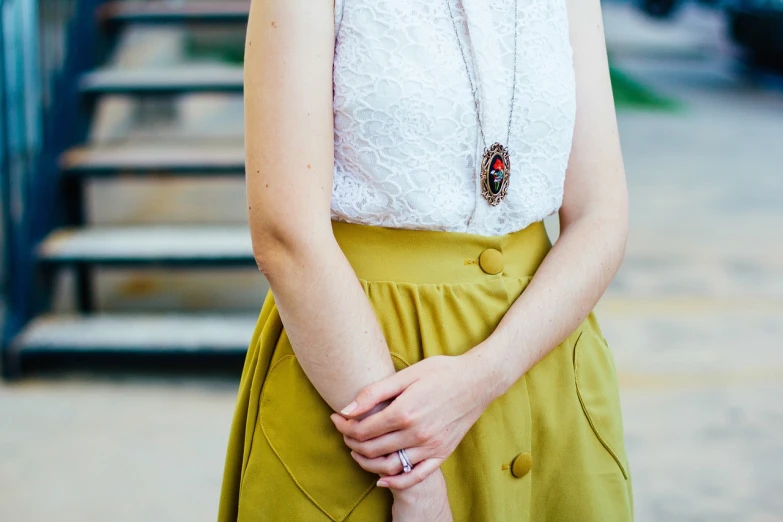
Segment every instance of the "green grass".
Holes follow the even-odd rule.
[[[243,41],[237,38],[196,39],[191,37],[186,40],[185,49],[185,54],[189,59],[199,61],[215,61],[233,65],[242,65],[244,58],[244,48]]]
[[[242,65],[244,60],[244,48],[228,45],[222,48],[206,48],[200,49],[197,45],[192,45],[188,51],[189,57],[195,57],[199,59],[209,59],[233,65]]]
[[[677,111],[683,108],[681,104],[675,100],[665,97],[654,92],[621,71],[612,67],[610,73],[614,96],[615,104],[618,109],[637,109],[657,111]]]

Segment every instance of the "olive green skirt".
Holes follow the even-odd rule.
[[[510,521],[599,522],[633,520],[630,472],[624,445],[620,405],[613,357],[592,314],[582,325],[489,407],[442,466],[455,522],[503,522]],[[374,486],[378,476],[364,471],[356,463],[329,418],[332,411],[306,377],[298,363],[270,292],[265,299],[246,359],[228,444],[219,514],[219,521],[391,521],[391,495],[387,489]],[[379,320],[398,370],[432,355],[461,355],[489,336],[517,297],[522,293],[551,246],[542,222],[506,236],[488,237],[461,233],[392,229],[333,222],[334,235],[359,278]]]

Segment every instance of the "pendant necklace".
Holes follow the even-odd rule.
[[[481,165],[481,178],[482,196],[492,206],[498,205],[507,195],[510,173],[510,160],[507,146],[496,142],[492,146],[487,147],[480,114],[479,103],[476,88],[473,83],[468,64],[451,7],[451,0],[446,0],[447,5],[463,60],[473,96],[476,115],[484,149],[483,157]],[[517,31],[518,17],[517,6],[518,0],[514,0],[514,50],[512,87],[507,134],[505,144],[509,143],[516,87]],[[476,70],[478,73],[478,67],[476,63]]]

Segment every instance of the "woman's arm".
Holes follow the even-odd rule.
[[[363,387],[395,373],[387,346],[374,312],[354,272],[333,236],[330,215],[334,163],[333,102],[334,13],[332,0],[267,0],[251,2],[245,53],[245,120],[246,174],[249,221],[255,258],[270,284],[284,326],[301,367],[325,401],[335,410],[343,409]],[[428,506],[448,510],[444,482],[439,471],[429,483],[402,495],[395,493],[395,511],[418,515]],[[416,502],[406,508],[400,498]],[[429,470],[438,470],[437,462]]]
[[[599,0],[568,0],[569,15],[577,86],[576,93],[577,113],[573,142],[566,179],[564,199],[560,212],[560,236],[525,291],[502,320],[489,342],[470,353],[478,364],[486,365],[489,374],[497,377],[498,389],[494,392],[501,395],[522,375],[576,329],[595,306],[617,272],[624,256],[628,229],[628,197],[609,73],[600,5]]]
[[[485,408],[577,328],[596,304],[618,269],[624,255],[628,225],[627,192],[608,67],[600,5],[599,0],[567,0],[576,77],[577,106],[576,125],[566,179],[564,199],[560,214],[561,234],[521,296],[516,300],[492,335],[461,357],[435,357],[425,360],[365,389],[357,398],[357,417],[372,408],[377,401],[397,397],[387,409],[360,421],[332,417],[338,428],[347,436],[350,447],[368,458],[361,461],[367,470],[395,464],[382,456],[389,446],[411,447],[410,452],[425,458],[446,458]],[[424,470],[416,476],[399,475],[385,479],[394,487],[402,487],[425,476]]]
[[[332,69],[334,50],[334,16],[332,0],[258,0],[251,3],[245,52],[245,123],[246,175],[249,221],[255,258],[271,286],[282,321],[303,370],[325,400],[336,410],[344,408],[362,387],[394,373],[394,367],[376,317],[356,276],[333,236],[330,215],[334,160]]]

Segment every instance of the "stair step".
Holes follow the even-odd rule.
[[[99,8],[99,20],[110,23],[157,23],[190,22],[206,23],[219,22],[245,22],[248,16],[250,0],[232,0],[185,2],[172,3],[160,1],[155,2],[126,0],[108,2]]]
[[[79,84],[80,90],[86,94],[127,94],[131,95],[148,94],[180,94],[200,92],[241,92],[243,87],[243,70],[241,66],[216,65],[206,65],[202,66],[183,66],[166,69],[98,69],[84,75]]]
[[[155,226],[70,228],[55,230],[39,245],[37,253],[42,262],[57,264],[85,264],[134,266],[145,265],[226,266],[255,266],[248,226],[187,226]]]
[[[60,159],[61,168],[68,174],[96,176],[109,176],[119,174],[153,174],[186,175],[239,174],[244,174],[244,148],[241,142],[237,143],[215,145],[214,141],[202,144],[177,145],[171,144],[89,146],[75,147],[64,153]]]
[[[12,346],[17,355],[51,352],[107,352],[111,353],[130,352],[140,354],[189,353],[245,353],[257,320],[257,315],[180,314],[160,315],[101,315],[88,316],[70,315],[49,315],[36,318],[15,338]]]

